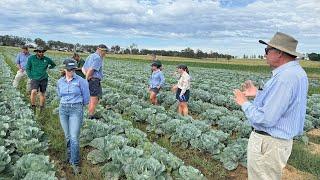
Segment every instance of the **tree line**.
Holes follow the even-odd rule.
[[[133,43],[127,47],[123,48],[118,45],[113,45],[108,49],[110,53],[121,54],[128,54],[141,55],[154,54],[164,56],[173,56],[191,58],[216,58],[233,59],[238,57],[230,55],[211,51],[209,52],[205,52],[199,49],[195,50],[188,47],[180,51],[168,50],[157,50],[143,49],[139,49],[137,44]],[[0,35],[0,45],[5,46],[13,46],[18,47],[24,45],[31,47],[41,46],[47,49],[54,50],[65,51],[87,52],[91,53],[95,51],[98,45],[85,45],[77,43],[76,44],[61,42],[63,41],[57,41],[51,40],[47,41],[47,42],[40,38],[37,38],[33,40],[30,38],[26,38],[17,36],[5,35]],[[320,54],[315,53],[311,53],[307,55],[310,60],[316,61],[320,61]],[[249,56],[247,55],[243,55],[243,59],[263,59],[263,56],[261,55],[256,56],[256,55]]]

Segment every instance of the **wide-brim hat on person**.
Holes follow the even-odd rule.
[[[106,45],[102,44],[100,44],[99,46],[98,44],[98,49],[102,50],[103,51],[108,51],[108,49]]]
[[[260,41],[258,42],[269,46],[284,52],[291,55],[299,57],[303,57],[304,55],[300,53],[296,52],[298,41],[292,37],[286,34],[279,32],[277,32],[268,43],[262,40],[258,40]]]
[[[64,68],[68,70],[78,69],[77,68],[77,64],[75,60],[71,59],[65,59],[63,63],[65,65]]]
[[[38,47],[33,51],[36,52],[40,52],[38,51],[44,52],[48,51],[42,47]]]

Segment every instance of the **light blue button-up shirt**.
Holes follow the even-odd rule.
[[[61,104],[82,103],[86,106],[89,102],[90,95],[89,92],[89,86],[87,81],[79,76],[75,74],[74,75],[72,80],[68,82],[65,77],[65,76],[60,78],[57,83],[57,91],[58,95],[60,98],[60,102]]]
[[[164,85],[165,79],[163,74],[162,71],[158,70],[158,71],[153,72],[149,80],[149,84],[150,88],[157,88],[159,86],[163,87],[162,86]]]
[[[101,80],[103,77],[103,60],[97,52],[88,56],[83,67],[86,71],[90,68],[94,69],[94,71],[92,77],[97,78]]]
[[[242,105],[242,109],[254,129],[267,132],[274,137],[284,139],[291,139],[295,136],[303,133],[307,102],[308,82],[307,74],[302,68],[297,60],[291,61],[273,70],[271,79],[264,85],[263,90],[258,92],[253,102],[247,102]]]
[[[17,54],[16,59],[16,64],[19,64],[22,69],[24,70],[26,69],[26,65],[29,57],[31,54],[29,52],[26,54],[25,54],[22,52],[21,52]]]

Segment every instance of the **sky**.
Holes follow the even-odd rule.
[[[134,42],[139,48],[173,50],[179,51],[188,47],[205,51],[210,51],[240,56],[244,54],[263,54],[265,46],[258,43],[259,39],[268,41],[278,31],[288,34],[296,38],[299,42],[297,50],[302,53],[320,52],[320,0],[35,0],[31,1],[25,0],[0,0],[0,35],[14,35],[26,37],[33,39],[39,37],[45,40],[58,40],[71,43],[92,44],[105,44],[109,47],[113,45],[119,45],[125,48]]]

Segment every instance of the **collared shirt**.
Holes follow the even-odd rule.
[[[253,102],[247,102],[242,105],[242,109],[254,129],[267,132],[273,137],[290,140],[295,136],[303,133],[307,102],[308,82],[307,74],[302,68],[297,60],[294,61],[291,61],[277,68],[272,71],[272,76],[268,82],[264,85],[263,90],[258,92]]]
[[[47,69],[47,68],[51,69],[55,67],[56,65],[51,59],[45,56],[42,58],[37,58],[39,57],[35,55],[31,55],[28,59],[28,61],[26,67],[26,71],[29,78],[33,80],[40,80],[48,78]]]
[[[26,68],[26,66],[28,59],[31,55],[29,52],[26,54],[22,52],[21,52],[17,54],[16,59],[16,64],[19,64],[22,69],[25,70]]]
[[[183,72],[179,80],[178,81],[177,87],[180,89],[181,89],[181,91],[180,96],[184,94],[187,90],[189,90],[191,85],[190,81],[191,81],[190,75],[186,72]]]
[[[163,74],[162,71],[158,70],[156,71],[154,71],[151,76],[149,80],[149,84],[150,88],[157,88],[159,86],[163,87],[162,86],[164,85],[165,79]]]
[[[84,67],[85,71],[88,71],[89,68],[92,68],[94,71],[92,77],[97,78],[101,80],[103,77],[103,60],[97,52],[88,56],[83,66],[83,69]]]
[[[65,76],[62,77],[58,80],[57,85],[57,91],[58,95],[60,98],[60,102],[61,104],[76,103],[82,103],[86,106],[89,102],[90,95],[89,92],[89,86],[87,81],[79,76],[75,74],[74,75],[72,80],[68,82]]]

